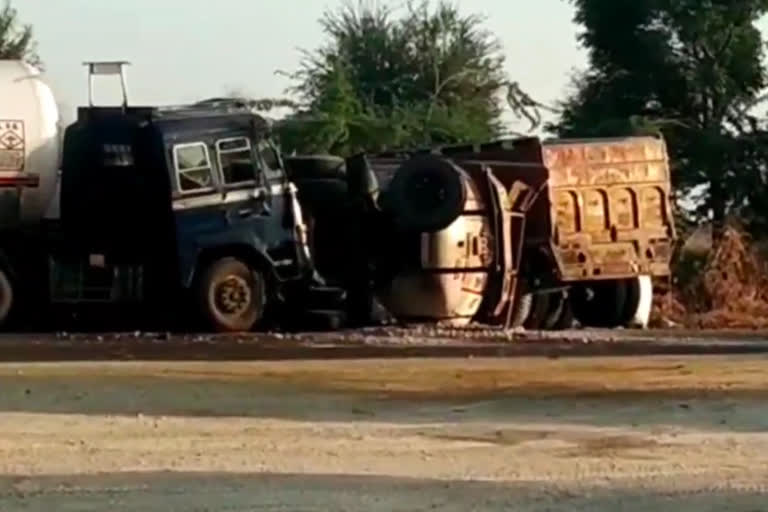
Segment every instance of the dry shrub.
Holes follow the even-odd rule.
[[[676,292],[672,291],[668,292],[661,292],[654,290],[655,295],[650,323],[650,327],[667,327],[683,325],[686,326],[690,325],[688,310],[679,300]]]
[[[676,324],[694,328],[768,328],[768,265],[748,236],[736,227],[727,227],[713,250],[703,259],[687,259],[683,255],[676,265],[674,286],[657,298],[654,314],[654,325]]]

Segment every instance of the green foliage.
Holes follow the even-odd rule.
[[[667,138],[672,156],[675,186],[683,193],[699,187],[705,190],[698,216],[708,215],[721,224],[728,214],[752,208],[766,188],[766,157],[764,127],[750,112],[760,92],[768,83],[764,63],[764,43],[755,22],[768,11],[768,0],[572,0],[576,7],[576,21],[584,28],[578,39],[588,51],[590,68],[574,78],[573,91],[562,105],[563,111],[558,123],[550,128],[561,135],[598,136],[661,132]]]
[[[372,150],[403,146],[488,139],[501,131],[499,94],[508,84],[504,69],[504,59],[498,40],[482,28],[482,18],[473,15],[463,16],[452,4],[441,2],[432,10],[426,0],[417,4],[409,2],[400,14],[374,1],[360,1],[356,4],[348,3],[338,10],[326,12],[321,23],[328,40],[322,47],[306,53],[299,69],[290,75],[297,85],[290,91],[300,99],[300,109],[278,125],[278,129],[284,149],[305,152],[332,152],[345,155],[365,149]]]
[[[33,38],[33,31],[30,25],[20,25],[18,19],[17,11],[11,5],[10,0],[6,0],[3,6],[0,10],[0,59],[9,60],[23,60],[39,68],[42,68],[42,63],[36,51],[36,44]]]

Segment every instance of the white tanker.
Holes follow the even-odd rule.
[[[21,61],[0,60],[0,229],[6,230],[38,224],[44,216],[58,216],[55,198],[58,171],[60,162],[61,132],[59,112],[53,93],[37,69]]]

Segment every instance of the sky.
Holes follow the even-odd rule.
[[[87,74],[82,62],[92,60],[127,60],[131,62],[128,72],[129,101],[133,104],[178,104],[222,95],[236,89],[253,97],[277,97],[283,94],[290,81],[275,72],[296,70],[301,57],[301,49],[316,48],[325,39],[318,21],[325,9],[340,6],[342,0],[130,0],[12,0],[22,22],[33,24],[39,52],[46,66],[46,76],[62,108],[64,121],[72,120],[75,107],[87,102]],[[485,27],[497,34],[503,43],[510,77],[541,102],[552,102],[564,94],[570,70],[586,66],[585,54],[576,43],[577,27],[572,23],[573,9],[567,0],[457,0],[461,11],[487,16]],[[119,90],[106,77],[97,79],[96,101],[111,104],[119,100]],[[402,5],[398,0],[391,6]]]
[[[302,49],[312,49],[323,43],[324,37],[318,21],[325,9],[338,7],[344,0],[125,0],[12,0],[22,21],[33,25],[48,79],[61,106],[64,122],[71,122],[76,107],[87,102],[87,74],[82,62],[92,60],[129,60],[132,64],[128,70],[129,101],[133,104],[178,104],[223,95],[236,89],[252,97],[280,97],[291,82],[275,72],[295,70],[299,64]],[[456,0],[462,12],[485,15],[485,26],[499,37],[506,53],[508,75],[537,100],[549,104],[565,96],[572,70],[586,68],[586,54],[575,41],[579,28],[572,22],[574,11],[569,0]],[[105,77],[97,80],[96,101],[107,104],[119,101],[119,87]],[[526,130],[526,123],[505,115],[511,129]],[[393,8],[402,5],[403,0],[389,0]],[[768,19],[760,24],[768,32]]]

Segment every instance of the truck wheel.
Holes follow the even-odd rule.
[[[598,327],[610,328],[614,328],[622,326],[625,307],[627,301],[628,287],[626,281],[621,280],[604,282],[600,295],[600,309],[596,310],[598,312],[595,325]],[[599,312],[600,310],[605,311],[602,316]]]
[[[551,330],[555,329],[563,313],[567,299],[565,294],[561,292],[550,293],[548,299],[548,310],[542,323],[542,328],[546,330]]]
[[[4,327],[7,323],[14,301],[14,297],[13,288],[10,279],[4,270],[0,269],[0,327]]]
[[[571,299],[569,296],[566,296],[564,300],[562,309],[558,318],[552,327],[553,330],[565,330],[573,328],[575,317],[574,319],[574,314]]]
[[[573,287],[572,302],[576,318],[584,327],[591,327],[614,328],[623,325],[628,288],[625,280],[607,280],[585,283]]]
[[[653,287],[652,278],[647,275],[641,275],[627,280],[628,293],[624,316],[624,325],[627,327],[635,327],[646,328],[649,322],[653,303]]]
[[[349,194],[347,185],[345,181],[338,179],[330,178],[316,179],[299,179],[295,181],[298,191],[298,198],[303,208],[310,210],[320,215],[330,212],[340,211],[348,201]]]
[[[263,317],[266,304],[266,282],[262,273],[250,267],[243,262],[233,257],[227,257],[214,262],[205,270],[199,283],[198,296],[203,314],[211,327],[218,332],[239,332],[251,330]]]
[[[637,278],[625,279],[624,284],[626,291],[624,307],[622,312],[620,325],[627,327],[631,324],[640,303],[640,284]]]
[[[530,313],[523,325],[526,329],[534,330],[538,330],[543,328],[549,310],[550,300],[549,294],[543,293],[536,293],[532,295],[532,304]]]
[[[439,231],[448,227],[462,214],[466,198],[462,170],[447,160],[433,156],[420,156],[407,161],[397,170],[382,198],[382,208],[391,215],[396,225],[404,231],[428,233]]]
[[[510,326],[514,328],[523,327],[531,312],[533,301],[533,295],[529,293],[527,294],[515,294],[514,303],[510,306],[513,308],[511,322]]]

